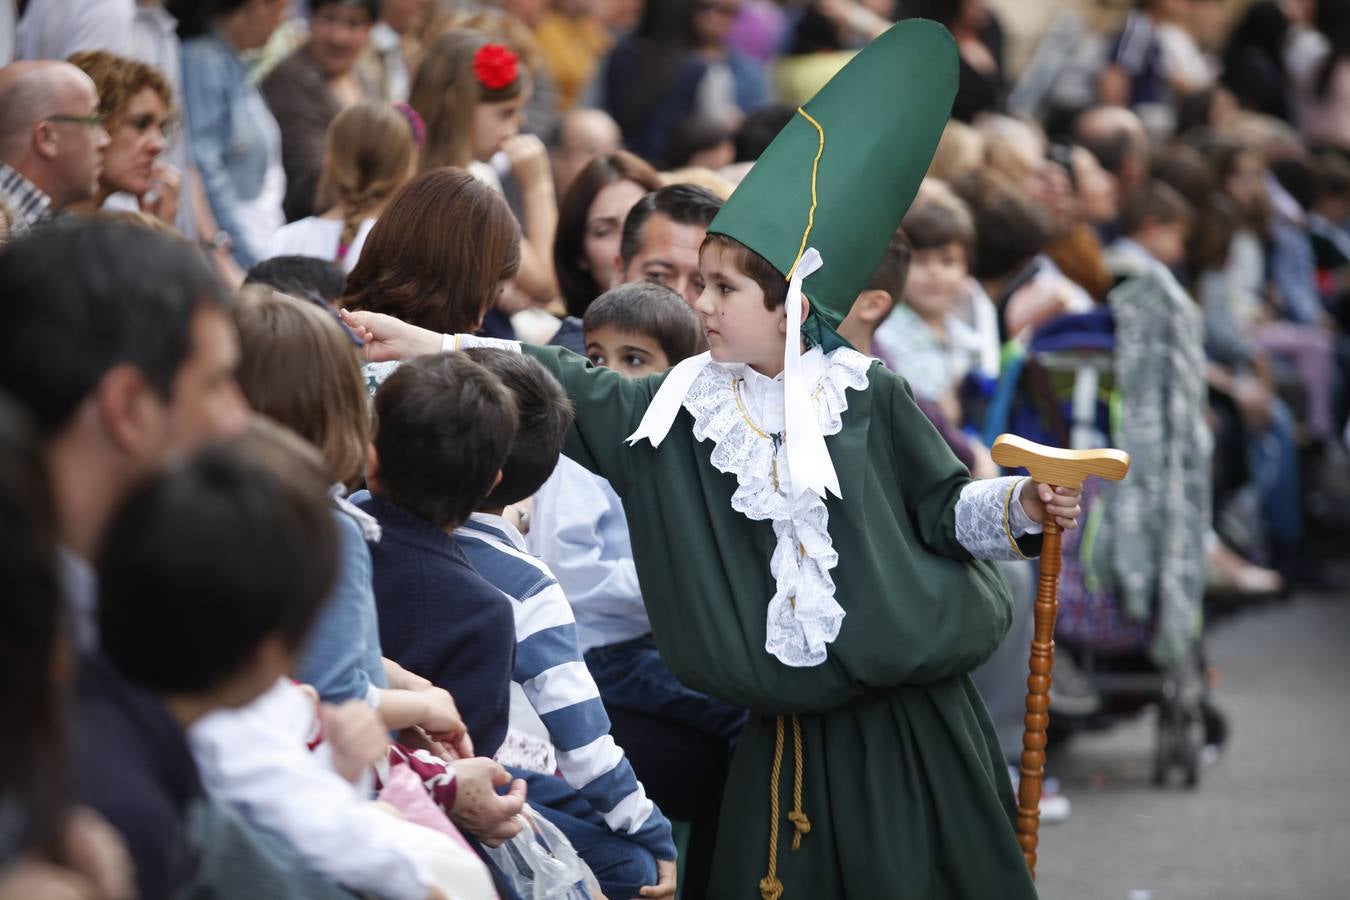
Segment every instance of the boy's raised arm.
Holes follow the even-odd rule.
[[[635,464],[654,451],[648,446],[628,447],[623,440],[635,431],[663,378],[629,379],[603,367],[592,367],[586,359],[562,347],[545,347],[466,335],[443,335],[380,313],[341,310],[340,317],[356,338],[363,342],[363,354],[370,363],[390,362],[432,353],[487,346],[527,353],[546,367],[560,382],[575,406],[575,417],[563,452],[586,468],[609,480],[617,493],[624,495],[632,481]]]

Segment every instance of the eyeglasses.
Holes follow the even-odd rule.
[[[83,116],[60,114],[45,117],[45,121],[70,123],[82,125],[90,127],[104,127],[106,120],[106,115],[99,113]]]

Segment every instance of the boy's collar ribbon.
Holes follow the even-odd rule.
[[[784,358],[784,444],[791,483],[784,488],[792,498],[809,490],[824,498],[828,490],[841,498],[837,474],[830,458],[809,391],[810,386],[804,383],[801,361],[801,298],[803,281],[823,265],[820,255],[814,248],[807,248],[790,275],[786,301],[787,335]],[[671,428],[695,379],[712,360],[710,352],[684,359],[670,370],[635,431],[625,440],[631,446],[645,439],[658,448]]]

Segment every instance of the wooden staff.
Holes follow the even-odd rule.
[[[1043,525],[1043,545],[1040,557],[1039,581],[1034,613],[1034,633],[1031,647],[1018,798],[1017,835],[1033,879],[1037,858],[1039,811],[1044,770],[1049,701],[1054,650],[1053,634],[1057,610],[1058,581],[1061,569],[1061,527],[1048,515]],[[1005,468],[1025,468],[1036,481],[1054,486],[1079,488],[1087,476],[1094,475],[1116,482],[1129,471],[1130,459],[1128,453],[1112,449],[1074,451],[1048,447],[1011,435],[997,437],[992,449],[993,460]]]

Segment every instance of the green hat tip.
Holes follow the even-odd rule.
[[[713,221],[708,231],[730,236],[761,255],[787,278],[806,247],[816,247],[824,265],[805,282],[812,310],[803,331],[828,350],[845,343],[835,332],[884,254],[929,167],[954,102],[958,80],[958,54],[951,33],[934,21],[914,19],[897,23],[865,47],[800,110],[771,143]]]

